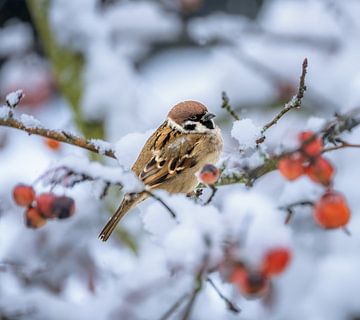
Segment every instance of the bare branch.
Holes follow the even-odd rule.
[[[171,306],[159,320],[165,320],[169,319],[169,318],[182,304],[189,296],[189,294],[187,293],[185,293]]]
[[[172,218],[176,219],[177,217],[176,213],[159,197],[150,191],[148,190],[144,190],[149,196],[153,198],[157,201],[161,203],[167,210],[170,214]]]
[[[229,99],[225,91],[223,91],[222,94],[222,100],[223,102],[221,108],[225,109],[235,120],[240,120],[240,118],[233,109],[230,104]]]
[[[203,204],[205,206],[209,204],[211,202],[217,191],[217,188],[215,186],[211,185],[208,187],[210,188],[212,193],[211,194],[207,201]]]
[[[183,320],[189,320],[190,318],[191,313],[195,303],[196,299],[198,295],[201,291],[203,282],[202,275],[203,277],[204,268],[202,268],[198,273],[196,276],[194,289],[193,290],[191,294],[190,299],[181,318]]]
[[[235,313],[240,313],[241,311],[241,309],[232,302],[226,297],[223,295],[221,291],[220,291],[212,280],[212,279],[208,277],[207,280],[209,283],[213,288],[219,296],[225,303],[227,307],[228,310]]]
[[[306,92],[305,79],[307,71],[308,63],[308,62],[307,58],[305,58],[302,65],[302,72],[300,77],[298,91],[296,95],[290,102],[286,104],[282,110],[268,123],[264,126],[261,132],[262,134],[275,124],[288,112],[293,109],[297,109],[301,107],[302,100],[304,96],[305,90]]]
[[[280,211],[281,210],[287,211],[287,215],[285,219],[285,224],[288,224],[290,221],[294,213],[294,208],[300,206],[314,206],[314,202],[307,200],[303,200],[305,201],[298,201],[285,206],[279,207]]]

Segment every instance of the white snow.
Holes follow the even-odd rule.
[[[115,143],[115,153],[119,164],[125,168],[130,169],[133,164],[136,160],[142,148],[147,140],[155,130],[151,129],[143,133],[131,133],[124,136],[120,140]]]
[[[231,133],[232,137],[236,139],[239,143],[240,147],[243,149],[253,148],[256,146],[256,142],[261,136],[261,130],[262,128],[255,125],[253,121],[250,119],[240,119],[242,120],[235,121],[232,128]]]
[[[99,139],[90,139],[90,143],[98,150],[100,154],[104,154],[108,151],[111,151],[113,148],[112,144],[106,141]]]
[[[26,126],[24,127],[31,128],[38,128],[42,127],[42,125],[40,121],[31,115],[23,114],[21,114],[19,118],[21,122]]]
[[[19,89],[6,95],[6,101],[10,107],[15,107],[20,101],[20,100],[23,96],[24,95],[23,90]]]
[[[9,115],[10,111],[11,113],[11,108],[7,106],[0,106],[0,118],[7,119]]]

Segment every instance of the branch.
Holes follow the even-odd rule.
[[[211,185],[209,185],[209,187],[211,190],[211,194],[207,201],[202,205],[205,206],[209,204],[211,202],[217,191],[217,188],[215,186]]]
[[[341,143],[338,145],[336,145],[332,147],[325,148],[322,153],[329,152],[345,148],[360,148],[360,144],[357,144],[349,143],[340,139],[337,140]]]
[[[229,99],[225,91],[223,91],[222,94],[222,100],[223,102],[221,108],[225,109],[235,120],[240,120],[240,118],[233,109],[230,104]]]
[[[191,313],[195,303],[196,299],[198,295],[201,291],[203,282],[202,276],[205,268],[202,268],[198,273],[196,276],[194,289],[193,290],[189,301],[181,318],[183,320],[189,320],[190,318]]]
[[[277,169],[277,166],[279,159],[286,155],[298,152],[303,146],[311,142],[311,139],[307,140],[300,147],[290,151],[288,151],[278,155],[273,155],[262,164],[254,168],[247,170],[243,170],[222,174],[220,178],[215,185],[217,187],[231,184],[242,183],[250,186],[258,179],[268,173]],[[335,144],[339,142],[339,135],[344,132],[349,132],[360,124],[360,108],[356,108],[342,115],[337,114],[334,119],[327,122],[323,129],[314,134],[317,136],[321,136],[323,140]],[[348,144],[350,145],[343,144],[341,148],[358,146],[355,144]],[[328,152],[334,150],[333,148],[325,148],[323,152]]]
[[[161,203],[170,214],[173,219],[176,219],[177,217],[176,213],[159,197],[150,191],[148,190],[144,190],[144,192],[148,194],[148,195],[156,200]]]
[[[308,63],[308,62],[307,58],[305,58],[302,65],[302,72],[300,77],[298,91],[296,95],[290,102],[286,104],[282,110],[275,116],[275,118],[265,125],[262,130],[261,133],[262,134],[275,124],[288,112],[293,109],[297,109],[301,107],[302,100],[304,96],[305,90],[306,92],[305,79],[307,71]]]
[[[298,206],[314,206],[314,202],[306,200],[302,201],[295,202],[290,204],[279,208],[281,210],[287,211],[287,215],[285,219],[285,224],[288,224],[290,221],[292,217],[294,212],[294,208]]]
[[[169,318],[182,304],[189,296],[189,294],[187,293],[185,293],[171,306],[159,320],[165,320],[169,319]]]
[[[241,311],[242,310],[238,307],[226,297],[223,295],[221,291],[220,291],[212,280],[212,279],[208,277],[207,280],[209,283],[213,288],[219,296],[225,303],[227,307],[228,310],[233,312],[236,313],[240,313]]]
[[[96,145],[95,140],[86,139],[65,131],[61,131],[44,128],[43,126],[29,126],[25,125],[22,121],[13,117],[9,113],[9,117],[0,117],[0,126],[4,126],[13,128],[27,132],[30,136],[32,134],[41,136],[72,145],[85,149],[94,153],[100,154],[116,159],[114,150],[109,149],[103,150]]]

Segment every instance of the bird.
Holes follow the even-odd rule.
[[[116,211],[99,234],[99,240],[107,241],[113,231],[124,215],[138,204],[148,198],[152,190],[160,189],[172,194],[182,193],[191,195],[199,182],[196,174],[207,164],[216,164],[223,149],[223,141],[220,128],[213,121],[215,115],[209,112],[206,106],[196,101],[189,100],[181,102],[172,107],[165,120],[146,142],[131,169],[134,173],[145,186],[146,190],[136,193],[127,193]]]

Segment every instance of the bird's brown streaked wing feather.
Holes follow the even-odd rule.
[[[159,132],[161,132],[164,126],[165,128],[166,126],[166,120],[148,139],[143,147],[143,148],[139,154],[137,159],[133,165],[131,169],[137,175],[135,176],[139,176],[146,164],[150,161],[153,156],[153,148],[155,141],[159,139]]]
[[[174,178],[186,168],[194,167],[198,162],[198,156],[197,147],[203,137],[198,134],[190,134],[182,135],[170,128],[162,132],[162,134],[154,141],[153,156],[144,167],[139,176],[143,183],[151,188],[155,188],[161,184]]]

